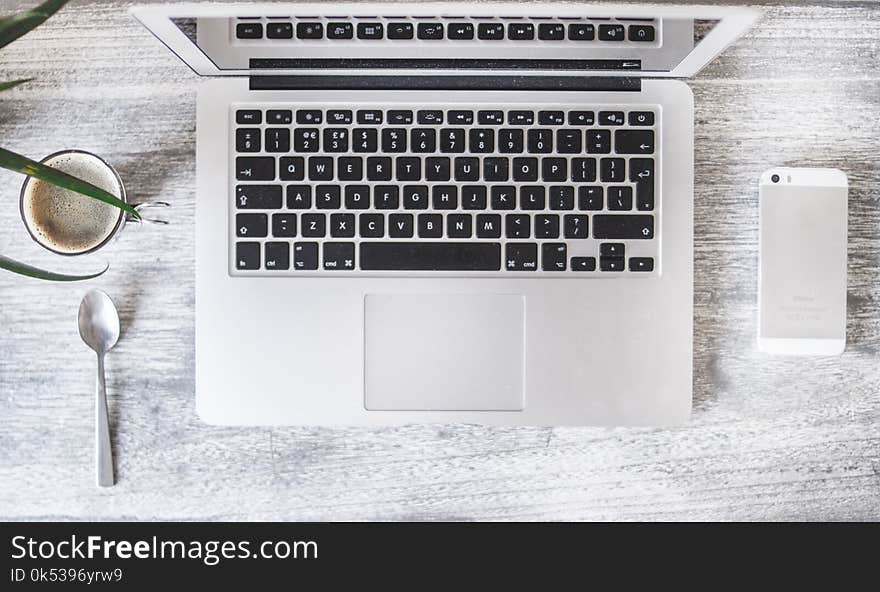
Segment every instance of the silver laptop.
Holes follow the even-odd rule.
[[[422,3],[175,5],[134,9],[135,16],[197,73],[206,77],[198,93],[196,231],[196,392],[198,413],[207,422],[221,424],[377,425],[416,422],[468,422],[517,425],[669,425],[688,420],[692,396],[693,97],[684,82],[740,35],[756,17],[751,10],[731,8],[545,4]]]

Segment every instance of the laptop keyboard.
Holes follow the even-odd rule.
[[[659,272],[659,192],[656,180],[660,116],[657,106],[622,107],[548,104],[527,109],[505,105],[330,105],[240,104],[232,106],[233,214],[230,218],[232,242],[230,271],[235,275],[456,275],[502,277],[650,277]]]

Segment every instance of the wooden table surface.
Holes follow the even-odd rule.
[[[71,272],[99,268],[112,257],[110,272],[89,284],[52,284],[0,274],[0,518],[19,520],[72,519],[345,520],[381,519],[626,520],[880,520],[880,165],[880,5],[864,1],[764,5],[764,20],[691,82],[696,98],[696,144],[694,410],[691,424],[676,429],[494,428],[472,425],[409,426],[381,429],[235,429],[202,425],[194,411],[194,141],[196,76],[127,14],[128,1],[74,0],[61,14],[0,53],[0,79],[35,78],[31,84],[0,95],[0,145],[36,158],[65,147],[92,150],[116,165],[136,201],[160,197],[173,203],[170,228],[133,227],[103,253],[73,260],[50,255],[31,242],[17,214],[20,176],[0,171],[0,253]],[[758,173],[773,165],[840,167],[850,178],[848,346],[843,356],[817,359],[768,357],[755,350]],[[104,491],[93,486],[93,355],[80,341],[75,324],[79,299],[88,288],[106,289],[119,304],[124,333],[107,363],[118,485]],[[1,13],[35,2],[3,0]]]

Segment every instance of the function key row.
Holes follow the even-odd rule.
[[[632,111],[627,114],[622,111],[599,111],[597,120],[595,111],[587,110],[542,110],[537,112],[530,110],[511,110],[506,113],[501,110],[482,110],[475,112],[471,110],[387,110],[330,110],[310,109],[282,110],[266,110],[265,123],[272,125],[300,124],[305,125],[314,124],[347,125],[356,122],[361,125],[377,125],[385,123],[396,125],[441,125],[445,124],[464,125],[505,125],[530,125],[557,126],[567,125],[578,126],[620,126],[627,122],[631,126],[654,126],[655,114],[650,111]],[[257,125],[264,122],[262,110],[243,109],[236,112],[236,123],[244,125]]]
[[[350,22],[309,22],[268,22],[265,26],[260,22],[243,22],[236,25],[236,38],[244,40],[267,39],[332,40],[409,40],[438,41],[446,39],[456,41],[482,40],[487,41],[533,41],[615,41],[655,42],[656,30],[653,24],[623,24],[561,23],[534,23],[519,22],[506,24],[502,23],[438,22],[364,22],[355,24]]]

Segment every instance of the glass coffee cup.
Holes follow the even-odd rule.
[[[114,240],[128,223],[139,222],[167,224],[166,220],[149,219],[143,216],[139,219],[114,206],[32,177],[27,177],[22,186],[20,200],[20,213],[25,226],[33,240],[53,253],[71,256],[95,252]],[[116,170],[100,157],[88,152],[77,150],[67,150],[52,154],[43,159],[41,163],[69,174],[103,189],[123,201],[127,201],[124,185]],[[168,207],[169,203],[156,201],[137,204],[133,207],[140,214],[145,208]]]

